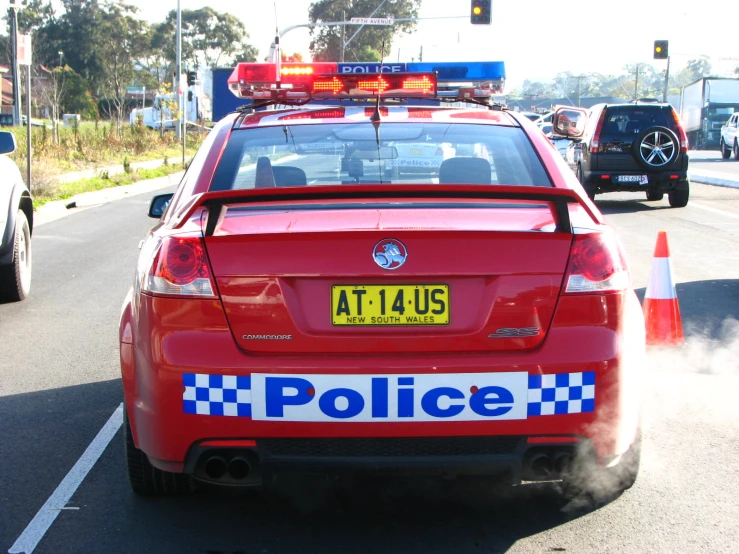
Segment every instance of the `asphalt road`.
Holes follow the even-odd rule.
[[[666,200],[646,203],[638,193],[598,196],[597,203],[619,232],[630,259],[634,286],[644,294],[657,230],[667,229],[688,342],[684,349],[651,353],[652,366],[645,378],[644,417],[645,442],[641,474],[634,488],[607,504],[597,507],[561,501],[551,486],[522,487],[512,492],[457,482],[361,482],[342,502],[308,480],[297,484],[289,499],[208,490],[185,498],[137,499],[127,487],[120,429],[66,505],[49,507],[59,514],[34,551],[38,553],[80,552],[265,553],[314,552],[318,553],[583,552],[735,552],[739,541],[739,402],[739,326],[734,319],[739,313],[739,190],[693,184],[691,203],[684,209],[670,209]],[[34,236],[34,281],[30,299],[20,304],[0,304],[0,551],[7,553],[122,401],[116,346],[119,308],[133,275],[138,243],[154,220],[147,219],[148,194],[100,205],[38,227]]]
[[[739,161],[732,157],[728,159],[723,159],[719,151],[690,151],[690,169],[702,171],[706,170],[712,172],[720,172],[730,175],[732,179],[739,180]]]

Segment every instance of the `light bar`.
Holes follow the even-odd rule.
[[[436,77],[433,73],[420,74],[416,73],[383,73],[381,74],[338,74],[318,75],[314,77],[311,95],[315,98],[343,98],[374,97],[379,93],[384,96],[393,97],[435,97],[437,88]]]
[[[277,69],[275,64],[269,63],[239,63],[228,79],[229,88],[236,97],[262,99],[270,99],[276,96],[284,98],[295,97],[305,97],[305,91],[311,84],[315,73],[334,73],[338,71],[337,63],[320,62],[318,63],[282,63],[280,69],[280,88],[284,88],[289,91],[295,88],[295,92],[278,92],[277,81]]]

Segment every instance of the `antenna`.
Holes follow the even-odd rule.
[[[370,118],[373,123],[381,121],[380,110],[381,88],[378,82],[377,96],[375,108],[374,112]],[[380,76],[378,79],[378,81],[382,79],[382,69],[384,65],[385,51],[385,41],[383,40],[381,51]],[[379,134],[378,136],[378,149],[379,147]],[[376,131],[380,131],[379,130],[376,126]]]
[[[281,65],[281,57],[280,38],[277,11],[277,7],[276,0],[274,0],[273,5],[274,9],[276,30],[275,31],[275,52],[276,60],[275,58],[276,72],[276,88],[280,89]]]

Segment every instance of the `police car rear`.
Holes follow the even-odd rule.
[[[138,493],[161,492],[180,475],[227,485],[260,485],[265,471],[371,469],[460,474],[495,474],[512,481],[564,478],[576,460],[620,468],[625,487],[635,478],[618,461],[634,454],[637,437],[637,387],[644,339],[641,311],[615,238],[542,134],[532,125],[503,110],[414,106],[408,98],[439,97],[435,74],[351,76],[316,74],[286,89],[268,81],[275,74],[262,64],[242,65],[233,77],[237,93],[287,104],[333,95],[335,106],[242,112],[221,123],[193,166],[200,172],[184,181],[163,219],[142,248],[137,288],[123,310],[121,351],[129,428],[129,477]],[[433,148],[454,144],[455,154],[441,161],[437,175],[387,176],[385,168],[418,143]],[[356,103],[357,98],[376,99],[378,90],[391,103]]]

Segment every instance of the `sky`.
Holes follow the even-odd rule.
[[[739,16],[739,3],[734,0],[672,0],[657,2],[646,0],[582,0],[578,2],[559,0],[493,0],[492,25],[470,25],[469,20],[469,0],[423,0],[420,12],[422,18],[446,18],[419,20],[416,32],[396,39],[389,57],[390,61],[416,61],[422,47],[424,61],[504,61],[506,65],[508,88],[519,88],[524,80],[550,80],[557,72],[621,74],[625,65],[641,62],[662,66],[667,62],[652,59],[653,40],[670,40],[671,71],[677,71],[691,59],[703,55],[710,56],[715,74],[728,74],[739,65],[739,32],[735,29]],[[274,37],[276,24],[282,29],[308,22],[308,11],[312,0],[181,0],[181,9],[196,9],[207,5],[219,11],[227,11],[241,18],[250,36],[249,42],[260,50],[260,57],[265,56]],[[177,1],[125,0],[139,8],[139,16],[153,22],[163,20],[171,9],[176,9]],[[304,27],[288,31],[281,40],[283,49],[289,53],[300,52],[309,60],[310,31]]]

